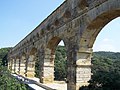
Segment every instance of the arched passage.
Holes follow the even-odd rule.
[[[57,10],[52,14],[44,21],[31,33],[23,40],[13,49],[13,53],[16,53],[16,49],[17,51],[20,44],[20,49],[20,50],[25,49],[27,52],[26,48],[27,49],[25,43],[28,43],[27,46],[31,47],[31,45],[35,45],[38,43],[40,46],[40,54],[39,54],[41,62],[42,69],[41,70],[41,78],[42,82],[46,83],[55,81],[54,80],[54,66],[55,50],[56,46],[61,39],[62,38],[56,37],[51,38],[51,36],[60,36],[64,38],[67,42],[67,55],[69,62],[66,64],[68,64],[68,68],[67,72],[68,74],[67,78],[68,82],[68,90],[78,90],[79,87],[83,85],[88,85],[88,81],[90,80],[91,76],[91,66],[92,48],[96,38],[101,30],[108,22],[117,17],[120,16],[120,0],[81,0],[80,4],[76,2],[80,2],[79,1],[71,0],[69,0],[59,7],[57,12]],[[32,38],[30,38],[30,43],[26,42],[24,43],[25,39],[28,41],[29,37],[33,36],[34,34],[40,32],[40,35],[37,36],[38,40],[37,42],[37,38],[34,43],[31,44],[32,40]],[[29,55],[27,55],[26,60],[27,61],[28,61]],[[55,20],[60,21],[60,22],[56,22],[58,23],[57,25]],[[25,46],[21,48],[24,44]]]
[[[120,16],[120,10],[118,9],[114,10],[112,10],[110,11],[104,12],[96,17],[97,18],[93,19],[84,31],[83,33],[82,31],[82,35],[80,41],[80,54],[77,56],[79,60],[77,60],[77,64],[81,65],[85,65],[86,66],[91,65],[91,59],[92,49],[95,41],[98,35],[104,26],[114,19]],[[84,75],[85,74],[89,74],[87,76],[90,76],[91,67],[87,67],[88,68],[86,69],[85,69],[86,67],[84,67],[83,69],[84,73],[84,74],[83,74],[81,74],[81,76],[83,75],[82,79],[83,79],[82,82],[86,82],[90,80],[91,77],[87,79],[86,78],[85,76],[84,78]]]
[[[63,82],[64,80],[64,84],[67,79],[67,60],[66,47],[64,45],[64,41],[63,43],[62,39],[56,48],[55,53],[54,67],[54,80],[58,82],[60,81]]]
[[[120,10],[113,10],[111,11],[105,12],[96,17],[87,27],[85,31],[83,33],[81,37],[80,45],[81,43],[81,45],[79,46],[84,47],[92,48],[97,36],[98,36],[99,33],[106,24],[107,24],[112,20],[120,16]]]
[[[50,83],[54,82],[54,67],[55,53],[56,49],[58,45],[62,39],[58,37],[53,37],[48,43],[45,49],[44,63],[43,72],[43,79],[42,77],[43,81],[42,79],[43,83]]]
[[[116,18],[111,21],[106,25],[104,26],[96,38],[95,43],[93,45],[93,51],[96,52],[100,51],[115,52],[120,52],[120,47],[119,49],[120,43],[119,42],[119,38],[120,34],[119,36],[119,31],[120,17],[118,17]]]

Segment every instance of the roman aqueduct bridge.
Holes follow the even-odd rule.
[[[8,57],[9,60],[8,65],[9,69],[14,73],[15,72],[21,75],[28,77],[34,77],[35,73],[35,59],[39,60],[40,72],[39,76],[41,84],[42,83],[52,83],[54,80],[54,68],[55,50],[58,44],[62,39],[64,43],[67,51],[67,81],[68,79],[67,88],[69,90],[79,90],[79,87],[83,85],[88,85],[88,81],[90,80],[91,76],[91,66],[92,48],[96,38],[99,33],[106,24],[115,18],[119,17],[120,15],[120,0],[66,0],[66,1],[54,11],[39,25],[29,34],[21,41],[9,52]]]

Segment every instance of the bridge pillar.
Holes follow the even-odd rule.
[[[27,72],[28,68],[28,64],[29,56],[27,56],[29,55],[25,56],[25,73],[24,73],[27,78],[27,74],[28,70]]]
[[[12,73],[15,73],[16,69],[16,59],[14,57],[13,62],[12,69]]]
[[[76,81],[77,85],[75,86],[77,86],[77,90],[79,89],[79,87],[83,86],[87,86],[90,84],[88,82],[91,78],[91,73],[92,75],[91,70],[91,64],[92,52],[92,48],[80,48],[80,49],[77,53],[77,57],[76,66],[77,64],[76,73]]]
[[[14,73],[14,59],[11,59],[11,72]]]
[[[69,44],[71,46],[68,46],[67,53],[67,90],[76,90],[76,60],[77,50],[76,52],[75,47]]]
[[[34,77],[35,75],[35,56],[34,55],[30,55],[28,59],[27,68],[27,74],[26,72],[27,77]]]
[[[26,64],[25,58],[26,57],[22,56],[20,62],[20,75],[25,76],[25,64],[26,66],[25,62]]]
[[[19,66],[18,70],[18,74],[20,74],[20,70],[21,66],[20,68],[21,64],[21,58],[19,58],[19,61],[18,68]]]
[[[19,59],[17,57],[16,62],[16,68],[15,66],[16,70],[15,68],[15,73],[19,74]]]
[[[40,81],[39,82],[43,83],[44,82],[43,79],[43,73],[44,61],[44,49],[42,49],[44,48],[38,49],[36,56],[36,58],[39,63],[38,65],[40,66],[38,66],[39,68],[38,67],[39,73],[38,71]]]
[[[12,70],[13,60],[11,59],[9,59],[8,64],[8,68],[11,72]]]
[[[47,48],[45,51],[44,63],[43,70],[42,82],[45,83],[53,83],[54,81],[54,62],[55,56],[53,51],[52,53],[52,50]]]
[[[67,80],[68,83],[67,86],[67,90],[79,90],[80,87],[84,85],[85,86],[90,84],[88,82],[91,78],[91,60],[92,50],[88,48],[87,49],[83,49],[83,48],[80,50],[77,49],[77,46],[74,45],[69,47],[72,47],[67,49],[69,50],[67,51],[68,53],[67,57],[68,57],[67,65],[68,67],[67,74],[68,72],[67,77],[68,82]]]

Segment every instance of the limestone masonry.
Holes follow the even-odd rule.
[[[91,66],[92,48],[94,43],[97,36],[101,30],[108,22],[117,17],[120,16],[120,0],[67,0],[60,6],[39,25],[28,35],[21,41],[9,52],[8,57],[8,63],[9,63],[8,67],[13,73],[15,72],[21,75],[28,77],[34,77],[35,72],[35,62],[38,58],[40,67],[39,76],[41,84],[42,83],[52,83],[54,80],[54,68],[55,50],[58,44],[62,39],[65,44],[65,45],[67,52],[67,79],[68,81],[67,86],[67,90],[79,90],[79,86],[80,87],[84,85],[88,85],[88,82],[91,78]]]

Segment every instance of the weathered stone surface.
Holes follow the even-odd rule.
[[[94,43],[97,36],[101,30],[108,22],[117,17],[120,16],[120,0],[67,0],[59,7],[46,19],[39,25],[28,35],[21,41],[9,52],[8,56],[9,62],[8,66],[11,71],[14,72],[20,72],[21,75],[32,77],[34,76],[34,67],[36,58],[40,59],[39,60],[40,70],[40,82],[47,83],[53,82],[54,80],[54,68],[55,50],[58,44],[62,39],[65,44],[65,46],[67,50],[67,63],[68,68],[67,73],[68,73],[67,77],[68,81],[67,88],[69,90],[79,90],[79,87],[83,85],[88,85],[88,81],[90,80],[91,76],[91,66],[92,48]]]

